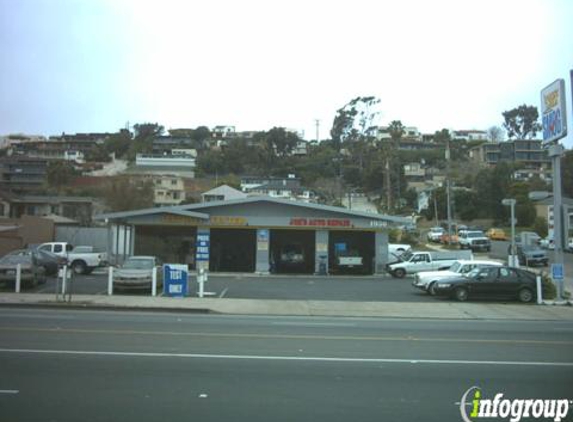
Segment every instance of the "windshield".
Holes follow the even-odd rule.
[[[449,269],[449,271],[456,272],[456,273],[460,272],[460,270],[463,265],[463,264],[458,261],[456,261]]]
[[[152,269],[154,266],[154,260],[152,259],[138,258],[136,259],[128,259],[124,264],[122,268],[127,269]]]
[[[400,259],[402,259],[404,261],[409,261],[413,255],[413,253],[409,251],[408,251],[400,255]]]
[[[479,232],[471,232],[466,235],[470,238],[484,237],[483,233]]]

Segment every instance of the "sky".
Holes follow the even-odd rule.
[[[316,120],[319,120],[319,138],[328,138],[336,111],[357,96],[374,96],[380,99],[380,125],[399,119],[405,126],[415,126],[425,134],[444,128],[485,130],[503,124],[502,112],[524,104],[540,106],[540,90],[560,77],[566,81],[570,135],[563,144],[573,146],[570,71],[573,67],[573,1],[569,0],[376,0],[287,0],[144,1],[140,0],[0,0],[0,135],[19,133],[48,135],[82,132],[113,132],[131,123],[157,122],[167,128],[230,125],[239,130],[266,130],[278,126],[304,131],[306,140],[316,139]]]

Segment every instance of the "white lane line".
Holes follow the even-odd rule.
[[[223,298],[229,289],[228,287],[226,288],[225,288],[219,296],[219,298]]]
[[[410,359],[370,358],[313,357],[287,356],[242,355],[205,354],[183,353],[134,352],[92,351],[66,350],[24,349],[14,349],[0,348],[0,353],[27,354],[49,354],[72,355],[99,356],[132,357],[175,358],[206,359],[235,360],[301,361],[317,362],[362,363],[415,364],[460,365],[486,365],[509,366],[529,366],[552,367],[573,367],[573,362],[546,362],[524,361],[502,361],[480,360],[460,360]]]
[[[0,394],[18,394],[19,392],[19,390],[0,390]]]
[[[302,322],[287,321],[285,322],[272,322],[271,325],[287,326],[310,327],[355,327],[357,324],[349,323],[330,323],[326,322],[324,323]]]

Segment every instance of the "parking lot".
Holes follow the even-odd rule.
[[[210,297],[219,298],[294,300],[372,301],[403,302],[432,302],[438,300],[412,287],[412,277],[396,279],[387,274],[376,276],[320,276],[298,275],[270,275],[262,276],[250,274],[210,274],[204,289]],[[101,268],[88,275],[76,275],[71,281],[71,294],[107,295],[107,271]],[[490,254],[478,253],[474,257],[481,259],[493,258],[502,262],[506,257],[508,242],[493,242]],[[49,277],[47,283],[36,287],[22,290],[25,292],[55,295],[57,283],[55,277]],[[198,289],[195,273],[189,276],[189,296],[196,296]],[[570,275],[573,270],[573,255],[565,254],[565,272]],[[143,296],[150,295],[149,291],[114,292],[114,294],[121,294]],[[13,291],[13,286],[0,285],[0,291],[6,292]],[[549,271],[549,267],[538,267],[537,271]],[[549,251],[550,262],[553,262],[553,252]]]

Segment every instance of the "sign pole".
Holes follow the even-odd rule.
[[[561,159],[563,152],[563,147],[559,144],[550,145],[549,154],[552,160],[553,174],[553,197],[554,201],[553,206],[554,236],[554,243],[555,247],[554,252],[554,263],[563,267],[564,259],[564,249],[562,195],[561,170]],[[556,283],[558,292],[558,299],[564,299],[564,293],[563,278],[552,280]]]
[[[564,150],[563,146],[559,145],[559,140],[567,136],[567,121],[565,87],[565,81],[562,79],[557,79],[541,91],[541,111],[543,134],[543,143],[548,149],[548,154],[552,161],[553,179],[553,198],[554,242],[555,246],[554,255],[554,266],[560,269],[562,274],[564,258],[563,254],[565,247],[563,228],[562,185],[561,180],[561,160]],[[564,298],[563,278],[557,278],[553,277],[553,281],[556,282],[558,291],[558,299],[563,300]]]

